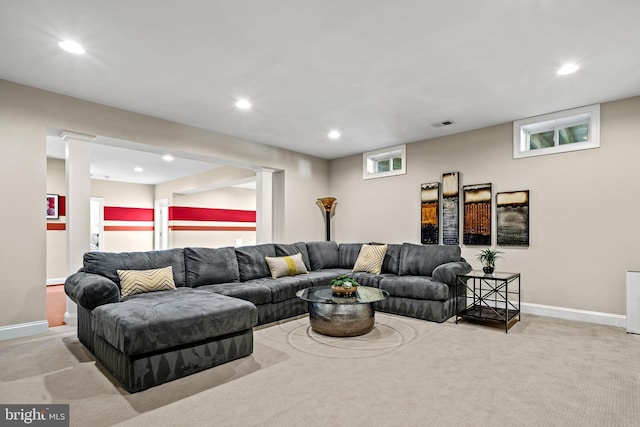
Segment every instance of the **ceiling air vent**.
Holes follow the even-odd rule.
[[[432,126],[438,128],[438,127],[449,126],[455,124],[455,121],[451,120],[445,120],[440,122],[432,124]]]

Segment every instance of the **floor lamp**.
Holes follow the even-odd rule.
[[[337,199],[333,197],[325,197],[323,198],[319,198],[316,203],[319,207],[323,213],[325,218],[326,232],[326,240],[329,241],[331,240],[331,218],[334,216],[337,203]]]

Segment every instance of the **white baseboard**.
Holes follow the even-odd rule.
[[[64,278],[54,278],[48,279],[46,280],[46,284],[47,286],[63,284],[65,283],[66,278],[62,277]]]
[[[520,310],[522,314],[530,314],[576,321],[626,328],[626,316],[615,314],[560,307],[521,302]],[[505,307],[504,301],[497,301],[495,306],[501,308]],[[467,295],[467,305],[473,304],[473,298]],[[517,307],[517,301],[511,301],[511,307]]]
[[[47,320],[42,320],[40,321],[11,325],[0,327],[0,341],[40,334],[48,332],[49,328]]]
[[[77,313],[72,314],[68,312],[65,311],[64,316],[64,321],[67,325],[72,326],[76,326],[77,324]]]
[[[521,312],[524,314],[531,314],[544,316],[591,323],[617,327],[626,328],[626,316],[616,314],[599,312],[544,305],[529,303],[521,303]]]

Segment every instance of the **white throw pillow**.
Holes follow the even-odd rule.
[[[172,265],[168,267],[148,270],[116,270],[120,280],[122,296],[128,296],[142,293],[166,290],[175,290],[176,286],[173,277]]]
[[[353,270],[355,272],[368,272],[374,274],[380,274],[384,258],[387,248],[387,244],[377,245],[373,245],[363,244],[360,251]]]

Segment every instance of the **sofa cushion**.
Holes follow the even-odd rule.
[[[264,257],[276,257],[274,244],[262,244],[260,245],[239,247],[235,248],[236,255],[238,263],[240,281],[245,281],[258,278],[270,277],[271,273]]]
[[[301,253],[303,261],[307,269],[307,270],[311,270],[311,265],[306,244],[303,242],[297,242],[292,244],[288,244],[278,243],[274,244],[275,251],[277,256],[283,256],[292,255],[297,253]]]
[[[264,257],[270,270],[272,278],[274,279],[287,276],[295,276],[301,274],[308,274],[307,269],[302,259],[302,255],[298,252],[297,254],[279,257]]]
[[[459,261],[461,256],[461,250],[459,246],[447,245],[423,245],[404,243],[402,246],[399,267],[399,275],[431,276],[435,268],[442,264],[450,262]]]
[[[307,242],[307,248],[312,270],[317,270],[331,268],[340,268],[339,256],[339,252],[337,243],[333,241],[317,241],[315,242]]]
[[[248,282],[269,288],[271,291],[271,303],[277,303],[296,298],[296,291],[314,286],[314,281],[318,279],[305,274],[306,275],[290,276],[283,277],[276,279],[268,278],[256,279]]]
[[[339,268],[353,269],[359,254],[362,247],[362,243],[341,243],[338,248],[339,262]]]
[[[175,290],[176,288],[173,278],[172,266],[162,268],[147,270],[117,270],[121,285],[121,293],[122,297],[143,293],[167,290]]]
[[[374,274],[380,274],[381,272],[383,261],[387,248],[387,244],[376,244],[374,245],[364,244],[361,249],[353,269],[354,272],[366,272]]]
[[[388,244],[383,263],[382,269],[382,273],[391,273],[397,275],[399,271],[399,267],[402,245],[398,244]]]
[[[184,287],[174,291],[157,292],[132,296],[118,303],[102,305],[93,311],[92,326],[95,333],[121,352],[127,355],[134,355],[186,345],[250,329],[257,324],[257,308],[250,302],[213,293]]]
[[[124,252],[120,253],[110,252],[89,252],[85,253],[83,258],[84,272],[98,274],[110,279],[120,287],[120,280],[116,270],[146,270],[172,266],[174,282],[177,287],[185,286],[185,277],[184,254],[181,248],[156,251],[136,252]]]
[[[379,287],[379,283],[382,278],[391,275],[389,274],[375,275],[370,273],[362,272],[353,272],[347,275],[353,278],[359,285],[371,287]]]
[[[432,281],[430,277],[414,276],[392,276],[382,278],[379,282],[379,288],[388,291],[391,297],[400,297],[421,300],[427,300],[444,301],[448,299],[450,290],[448,286],[442,283]]]
[[[271,303],[271,289],[267,287],[254,283],[248,282],[239,282],[235,283],[226,283],[202,286],[197,289],[200,290],[212,292],[248,301],[256,305],[261,305]]]
[[[223,283],[235,282],[239,281],[239,272],[235,249],[232,247],[226,247],[222,248],[184,248],[186,279],[186,285],[192,287],[198,287],[204,285]]]

